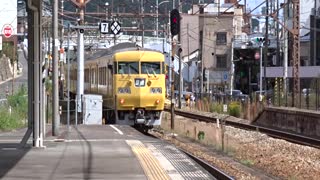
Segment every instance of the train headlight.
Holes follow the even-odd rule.
[[[118,93],[121,94],[131,94],[131,92],[130,88],[126,87],[119,87],[118,89]]]
[[[154,102],[157,104],[161,103],[160,102],[160,100],[158,99]]]
[[[154,88],[150,88],[150,93],[156,94],[157,93],[161,94],[162,92],[162,88],[160,87],[156,87]]]

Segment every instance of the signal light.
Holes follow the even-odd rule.
[[[171,35],[174,36],[178,34],[179,34],[180,30],[180,14],[178,10],[177,9],[173,9],[170,13],[170,25]]]
[[[264,42],[265,40],[265,38],[261,37],[257,37],[256,40],[256,42]]]
[[[263,37],[257,37],[256,40],[256,42],[263,43],[263,44],[268,43],[266,44],[270,45],[270,39],[267,39],[267,40]]]

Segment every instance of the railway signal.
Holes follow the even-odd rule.
[[[180,14],[178,10],[177,9],[173,9],[170,13],[170,25],[171,35],[174,36],[180,33]]]
[[[261,43],[265,42],[265,38],[263,37],[257,37],[256,40],[256,42],[260,42]]]
[[[266,43],[267,42],[269,46],[270,44],[270,39],[267,39],[267,40],[263,37],[257,37],[256,40],[256,42],[260,43],[261,45]]]

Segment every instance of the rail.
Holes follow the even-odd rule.
[[[222,171],[206,162],[199,158],[184,150],[180,148],[177,148],[184,153],[192,159],[197,163],[211,174],[211,175],[220,180],[233,180],[236,179],[226,174]]]
[[[255,125],[251,124],[247,124],[239,122],[230,121],[228,120],[224,120],[225,125],[248,130],[256,131],[267,134],[267,135],[292,142],[303,145],[312,146],[310,147],[320,148],[320,139],[304,136],[298,134],[269,128]],[[175,110],[175,114],[181,116],[194,119],[199,119],[197,120],[209,123],[215,123],[217,122],[217,118],[213,117],[209,117],[207,116],[183,111],[176,109]],[[170,110],[169,109],[165,109],[165,111],[170,112]]]
[[[192,159],[199,165],[203,168],[214,177],[217,179],[222,180],[233,180],[235,179],[216,167],[213,166],[207,162],[199,158],[187,151],[179,147],[175,146],[175,148],[176,148],[185,154]],[[159,138],[159,136],[155,135],[151,133],[147,135],[154,137],[155,138]],[[153,129],[154,132],[157,132],[161,134],[161,132],[156,129]],[[141,133],[142,132],[140,128],[140,130],[138,129]]]

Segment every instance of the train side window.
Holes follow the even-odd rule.
[[[114,71],[112,71],[111,70],[111,75],[112,73],[113,72],[116,74],[118,74],[118,71],[117,62],[114,62],[113,69],[114,67]]]
[[[107,67],[105,67],[105,75],[107,73],[107,68],[109,69],[109,71],[111,72],[111,74],[113,74],[113,67],[114,67],[112,64],[108,64]],[[115,67],[117,67],[115,66]]]

